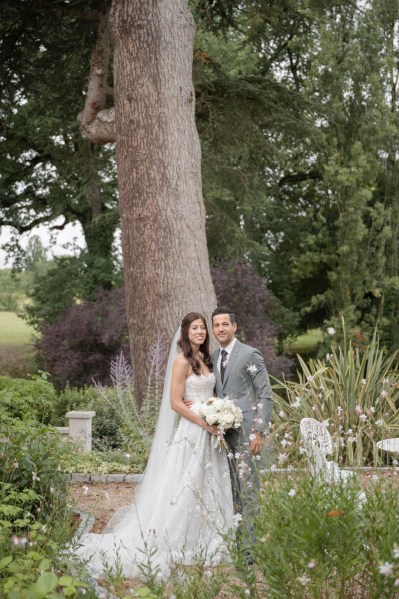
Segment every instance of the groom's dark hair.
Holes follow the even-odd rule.
[[[229,307],[225,306],[218,306],[212,313],[212,324],[213,322],[213,317],[217,315],[224,314],[228,314],[230,318],[231,323],[234,324],[237,322],[236,319],[235,314]]]

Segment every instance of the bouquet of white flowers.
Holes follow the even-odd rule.
[[[212,397],[207,400],[200,403],[199,415],[210,425],[218,425],[220,433],[215,438],[215,446],[221,448],[222,444],[226,448],[226,444],[223,437],[225,431],[231,428],[239,429],[243,421],[242,410],[236,406],[234,402],[228,398],[222,398]]]

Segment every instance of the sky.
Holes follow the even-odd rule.
[[[73,248],[63,248],[64,244],[74,244],[81,248],[85,247],[85,243],[80,224],[69,224],[62,230],[56,232],[55,244],[50,239],[49,227],[43,225],[36,227],[28,233],[23,234],[20,240],[22,247],[26,247],[30,237],[34,235],[38,235],[47,250],[48,258],[58,255],[75,254]],[[4,226],[0,228],[0,269],[12,267],[12,261],[6,262],[6,252],[1,249],[2,245],[10,240],[12,229]]]

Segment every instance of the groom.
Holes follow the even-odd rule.
[[[256,513],[256,505],[259,499],[258,461],[264,445],[265,437],[272,414],[272,392],[264,360],[259,350],[240,342],[235,336],[237,325],[234,313],[228,307],[217,307],[212,314],[212,330],[221,347],[212,354],[212,361],[216,378],[216,393],[218,397],[230,397],[243,412],[243,423],[240,429],[231,429],[225,432],[225,439],[230,449],[229,460],[235,511],[242,514],[245,533],[243,540],[243,548],[251,564],[250,545],[254,540],[251,521]]]

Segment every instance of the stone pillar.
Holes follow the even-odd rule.
[[[87,452],[91,451],[92,435],[92,418],[96,415],[96,411],[82,411],[72,410],[65,415],[69,422],[69,437],[73,439],[78,444],[82,451]]]

